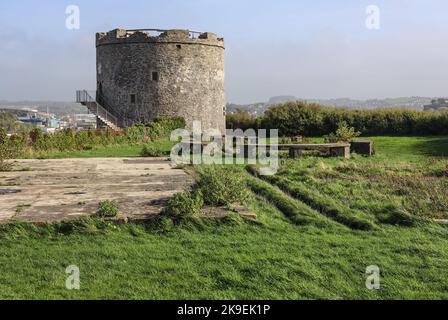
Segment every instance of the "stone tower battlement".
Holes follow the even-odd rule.
[[[216,46],[224,48],[224,39],[218,37],[215,33],[207,32],[201,32],[182,29],[160,30],[162,29],[136,29],[132,30],[117,29],[107,32],[101,32],[96,34],[96,44],[97,46],[122,43],[174,43],[195,44]]]
[[[166,116],[170,117],[179,116],[185,119],[189,129],[195,120],[201,122],[204,129],[220,129],[224,134],[225,128],[224,52],[224,40],[213,33],[176,29],[172,30],[146,29],[130,30],[117,29],[96,34],[97,60],[97,101],[119,120],[121,126],[148,122],[155,118]]]

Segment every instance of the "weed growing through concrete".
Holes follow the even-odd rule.
[[[114,201],[107,200],[99,203],[99,209],[97,213],[98,217],[117,217],[120,212],[118,206],[118,204]]]

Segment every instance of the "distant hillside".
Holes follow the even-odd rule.
[[[403,108],[407,109],[422,110],[424,106],[430,104],[433,98],[425,97],[405,97],[395,98],[379,99],[359,100],[347,98],[327,99],[303,99],[292,96],[278,96],[270,98],[267,103],[265,102],[241,105],[235,104],[227,104],[227,111],[231,113],[238,109],[246,111],[253,115],[262,115],[271,105],[285,103],[291,101],[306,101],[310,103],[316,103],[324,106],[337,107],[341,107],[353,109]]]
[[[277,96],[275,97],[271,97],[267,103],[267,105],[272,105],[276,104],[285,103],[287,102],[300,100],[299,98],[292,96]]]
[[[17,116],[20,115],[24,114],[24,112],[23,110],[11,109],[6,109],[0,108],[0,115],[4,116],[9,115]]]
[[[19,126],[25,126],[17,121],[17,116],[22,115],[23,115],[23,111],[19,110],[9,109],[0,109],[0,127],[8,132],[13,131]]]
[[[47,112],[47,107],[49,112],[58,116],[63,116],[75,114],[86,113],[87,111],[86,107],[85,107],[80,104],[72,102],[43,101],[18,101],[14,102],[8,101],[0,101],[0,109],[20,109],[18,110],[27,109],[36,109],[41,112]]]

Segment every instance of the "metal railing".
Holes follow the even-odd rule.
[[[160,34],[164,33],[165,32],[170,30],[168,29],[130,29],[125,31],[132,33],[135,32],[156,32]],[[187,30],[189,32],[190,38],[194,39],[199,38],[199,36],[204,32],[199,31]]]
[[[94,99],[91,95],[96,95],[96,91],[81,90],[77,90],[76,95],[76,102],[79,103],[85,104],[91,112],[95,114],[101,120],[107,124],[107,122],[111,123],[118,128],[118,118],[113,115],[109,112]]]

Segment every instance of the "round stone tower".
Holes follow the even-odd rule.
[[[225,125],[224,57],[224,40],[211,33],[199,33],[186,30],[129,30],[118,29],[105,33],[96,33],[97,59],[97,101],[112,114],[118,118],[120,126],[126,126],[136,123],[146,123],[157,117],[168,116],[168,117],[179,116],[185,119],[190,129],[194,120],[202,121],[202,129],[219,129],[224,135]]]

